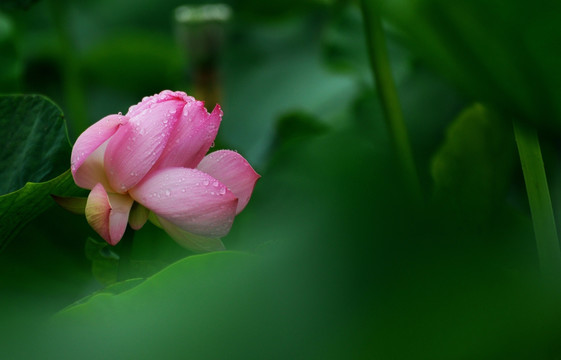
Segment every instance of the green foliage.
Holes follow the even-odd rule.
[[[55,204],[49,194],[54,194],[62,196],[67,196],[74,195],[80,192],[74,182],[69,170],[54,179],[40,183],[28,183],[22,188],[14,192],[0,196],[0,249],[3,249],[26,225],[31,220]]]
[[[506,113],[525,118],[537,125],[555,128],[558,133],[561,128],[561,93],[558,85],[561,81],[561,71],[558,65],[561,60],[559,46],[561,27],[561,4],[552,0],[538,4],[525,1],[506,2],[499,0],[462,0],[458,1],[436,0],[409,0],[399,1],[373,0],[387,17],[402,29],[409,45],[431,63],[437,69],[474,97],[494,104]]]
[[[0,151],[0,168],[2,172],[2,180],[0,184],[0,194],[6,194],[21,188],[28,182],[41,182],[51,179],[65,171],[69,166],[70,147],[67,140],[65,123],[62,112],[55,104],[43,96],[31,95],[18,95],[14,96],[0,96],[0,130],[3,145]]]
[[[437,202],[441,205],[453,206],[453,211],[462,213],[466,222],[476,222],[495,221],[494,215],[498,212],[498,207],[503,206],[504,200],[509,189],[515,157],[514,139],[511,124],[505,122],[492,112],[480,104],[475,104],[463,111],[449,127],[444,144],[435,156],[432,163],[432,175],[434,179],[434,195]]]
[[[49,100],[41,96],[31,95],[21,95],[19,96],[0,96],[0,131],[4,145],[0,151],[0,168],[2,172],[2,181],[0,185],[0,211],[0,248],[4,248],[11,239],[33,218],[54,204],[49,194],[65,196],[76,194],[77,190],[69,171],[55,178],[67,168],[70,150],[66,135],[66,128],[61,110]]]

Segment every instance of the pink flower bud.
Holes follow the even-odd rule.
[[[131,107],[126,115],[110,115],[95,123],[80,135],[73,148],[70,167],[77,186],[92,190],[85,207],[86,217],[91,226],[109,243],[114,245],[120,241],[128,220],[138,229],[148,217],[145,210],[129,219],[130,210],[135,201],[155,214],[157,221],[178,243],[195,251],[210,251],[224,248],[220,239],[229,232],[234,218],[247,204],[259,176],[242,156],[232,151],[222,150],[205,156],[215,139],[223,113],[218,104],[209,115],[203,103],[183,93],[166,90],[159,94],[145,98],[138,104]]]

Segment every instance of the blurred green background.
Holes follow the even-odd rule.
[[[520,120],[539,129],[555,209],[561,208],[561,168],[559,164],[561,11],[554,2],[439,0],[372,1],[375,11],[383,17],[390,58],[425,198],[421,205],[411,200],[395,160],[369,66],[360,2],[332,0],[283,1],[225,0],[231,12],[228,20],[207,23],[185,22],[185,7],[204,3],[172,0],[144,1],[11,0],[0,5],[0,94],[42,94],[56,102],[64,114],[71,143],[90,124],[106,115],[125,111],[144,97],[170,88],[198,96],[210,109],[218,101],[225,112],[215,148],[237,149],[262,176],[247,207],[236,219],[231,232],[223,241],[230,252],[193,256],[152,225],[128,235],[112,250],[99,241],[84,219],[53,205],[32,221],[0,252],[0,328],[3,352],[18,358],[79,358],[320,359],[558,359],[561,314],[558,289],[541,283],[531,220],[512,130],[512,120]],[[3,126],[2,141],[10,143],[10,126]],[[57,174],[46,173],[35,182],[48,181]]]

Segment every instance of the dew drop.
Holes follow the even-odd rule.
[[[224,195],[226,192],[226,188],[224,187],[220,189],[219,192],[220,195]]]
[[[210,182],[208,181],[210,180],[204,180],[203,183],[203,185],[208,186]]]
[[[165,194],[166,196],[170,196],[171,195],[171,191],[168,189],[166,189]]]
[[[185,187],[184,189],[183,187],[182,192],[185,193],[186,191]]]
[[[219,182],[218,181],[214,181],[213,184],[214,187],[218,187],[219,186]]]

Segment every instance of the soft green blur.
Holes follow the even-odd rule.
[[[48,96],[63,109],[72,142],[85,127],[106,115],[125,111],[144,97],[168,88],[200,95],[210,109],[218,100],[225,114],[215,147],[239,150],[261,175],[249,205],[235,220],[231,233],[223,240],[229,252],[193,256],[151,223],[136,233],[129,231],[118,246],[110,249],[88,226],[84,217],[65,212],[54,204],[22,230],[0,254],[0,345],[7,358],[369,359],[554,359],[560,352],[561,311],[558,288],[541,282],[533,230],[511,126],[513,118],[538,126],[555,210],[561,210],[561,168],[559,164],[558,60],[556,50],[544,55],[545,49],[561,31],[561,15],[544,8],[531,11],[531,32],[524,32],[527,1],[513,1],[503,6],[500,0],[447,2],[432,0],[373,1],[384,21],[391,64],[425,199],[423,205],[411,202],[391,148],[369,67],[360,7],[352,1],[224,1],[231,9],[230,19],[205,25],[177,22],[176,9],[186,3],[176,0],[145,1],[94,1],[40,0],[23,11],[14,0],[0,10],[0,64],[0,93],[38,93]],[[9,127],[2,127],[1,141],[10,142]],[[504,26],[490,26],[496,16]],[[513,46],[522,36],[524,47]]]

